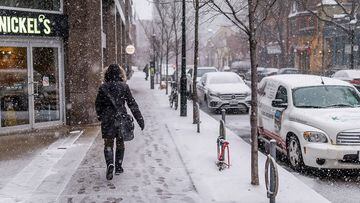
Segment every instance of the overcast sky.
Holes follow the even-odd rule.
[[[137,16],[138,17],[141,19],[151,19],[152,17],[152,7],[151,3],[147,0],[134,0],[133,3],[134,3]]]

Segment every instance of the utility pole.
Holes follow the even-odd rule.
[[[154,81],[155,69],[156,55],[155,40],[155,32],[154,32],[152,37],[153,49],[153,59],[150,64],[150,88],[153,89],[154,89]]]
[[[186,117],[187,115],[187,110],[186,85],[187,80],[186,77],[186,31],[186,22],[185,24],[186,18],[186,1],[184,0],[182,0],[182,63],[181,72],[180,91],[180,116]]]

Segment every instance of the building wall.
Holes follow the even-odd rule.
[[[65,0],[64,5],[65,14],[69,16],[69,37],[66,41],[65,46],[66,53],[65,60],[65,68],[66,112],[68,124],[72,125],[96,122],[94,103],[96,94],[101,81],[102,64],[101,41],[101,2],[98,0]]]
[[[97,119],[94,104],[98,89],[102,81],[104,71],[107,66],[114,63],[118,63],[123,66],[126,62],[125,47],[129,37],[129,23],[125,24],[121,18],[120,11],[129,10],[123,14],[127,17],[132,11],[131,5],[129,1],[126,8],[121,0],[64,0],[65,9],[64,7],[65,14],[69,16],[69,37],[66,41],[65,45],[66,55],[65,59],[66,95],[67,123],[71,125],[84,124],[97,122]],[[106,38],[102,40],[102,32],[105,34]],[[122,5],[121,9],[116,5]]]

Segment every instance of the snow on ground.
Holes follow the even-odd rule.
[[[140,132],[137,127],[135,140],[126,144],[124,166],[125,172],[119,176],[114,176],[113,180],[107,181],[105,177],[105,165],[103,155],[103,143],[97,126],[89,131],[85,130],[84,134],[80,137],[61,144],[56,144],[33,158],[29,164],[14,177],[6,183],[0,191],[0,202],[268,202],[264,185],[264,166],[265,156],[259,155],[259,164],[260,186],[250,186],[250,146],[233,133],[228,130],[228,139],[230,143],[232,167],[220,173],[215,165],[216,157],[216,141],[218,130],[218,121],[201,112],[202,130],[200,134],[196,134],[196,128],[191,121],[191,109],[189,104],[189,116],[185,118],[179,116],[179,112],[170,109],[164,91],[150,90],[149,83],[144,81],[142,73],[136,72],[130,84],[133,93],[139,104],[144,115],[146,126],[145,130]],[[279,166],[280,180],[280,190],[278,195],[277,202],[326,202],[328,201]]]
[[[220,173],[215,165],[216,159],[216,141],[218,134],[218,122],[203,112],[201,114],[201,134],[196,134],[196,126],[192,124],[191,107],[189,102],[188,109],[188,117],[179,117],[178,111],[169,110],[167,97],[157,89],[153,91],[158,102],[157,112],[162,115],[162,122],[166,123],[166,126],[180,153],[191,176],[197,190],[202,198],[206,201],[230,201],[240,202],[244,200],[247,202],[267,202],[266,191],[264,184],[264,170],[265,156],[259,153],[259,164],[260,186],[252,186],[250,183],[250,146],[232,132],[228,131],[228,139],[230,143],[231,156],[232,164],[231,168]],[[280,181],[280,187],[277,202],[329,202],[327,200],[281,167],[279,167]]]

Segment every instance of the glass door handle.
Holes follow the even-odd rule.
[[[34,89],[34,93],[28,95],[31,96],[38,96],[39,94],[39,82],[28,82],[29,85],[33,84]],[[36,84],[36,88],[35,86]]]

